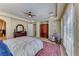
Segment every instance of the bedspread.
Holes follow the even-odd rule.
[[[43,48],[43,44],[41,40],[36,38],[23,36],[23,37],[14,38],[2,41],[9,47],[10,50],[14,56],[34,56],[39,50]]]

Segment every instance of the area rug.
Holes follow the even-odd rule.
[[[53,44],[43,41],[43,49],[42,49],[39,51],[38,52],[36,55],[37,56],[60,56],[61,54],[60,49],[60,45],[56,44]]]

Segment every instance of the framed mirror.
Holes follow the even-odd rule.
[[[22,24],[18,24],[16,27],[15,32],[19,32],[24,31],[24,26]]]

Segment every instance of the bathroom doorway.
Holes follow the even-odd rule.
[[[6,22],[4,20],[0,19],[0,40],[2,40],[6,38]]]

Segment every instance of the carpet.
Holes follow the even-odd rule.
[[[60,49],[60,45],[56,44],[53,44],[43,41],[43,49],[42,49],[39,51],[38,52],[36,55],[37,56],[60,56],[61,54]]]

